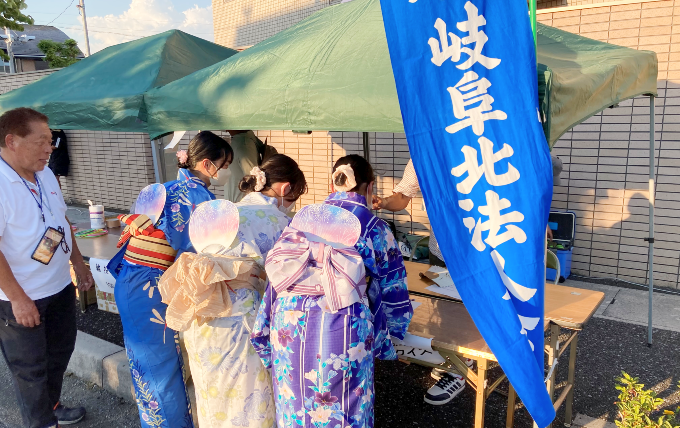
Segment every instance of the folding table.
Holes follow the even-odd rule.
[[[406,266],[409,291],[413,300],[421,304],[415,311],[408,332],[422,337],[433,338],[431,347],[454,365],[448,371],[456,371],[463,375],[476,392],[474,428],[484,428],[485,401],[507,376],[501,375],[492,385],[487,385],[487,374],[489,363],[497,360],[482,337],[461,301],[435,291],[425,290],[434,282],[420,276],[431,266],[407,261]],[[565,419],[569,424],[572,419],[572,413],[576,352],[579,333],[595,312],[605,297],[603,292],[594,291],[550,284],[546,284],[545,295],[545,311],[544,330],[550,330],[550,336],[545,345],[545,349],[548,356],[548,371],[563,354],[569,345],[570,352],[568,378],[565,388],[554,403],[555,410],[565,403]],[[511,384],[508,393],[508,405],[506,421],[506,428],[513,426],[516,395]],[[552,370],[546,385],[552,400],[555,389],[556,370]],[[460,357],[473,359],[478,363],[476,373],[462,361]],[[409,358],[410,362],[432,367],[444,367]],[[562,328],[569,330],[568,337],[560,343],[559,338]]]

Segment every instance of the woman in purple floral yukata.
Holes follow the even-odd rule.
[[[179,179],[164,184],[166,191],[165,205],[156,225],[145,215],[122,216],[122,220],[128,225],[119,245],[121,249],[108,266],[109,271],[117,278],[115,297],[123,325],[124,339],[142,427],[193,428],[191,410],[183,376],[183,364],[177,332],[166,327],[165,318],[167,305],[163,303],[157,285],[161,276],[180,254],[187,251],[195,252],[189,238],[188,224],[191,214],[200,203],[216,198],[207,186],[226,180],[225,174],[233,158],[233,151],[226,141],[213,133],[204,131],[197,134],[192,140],[187,151],[182,150],[178,152]]]
[[[351,253],[359,255],[365,268],[365,290],[356,283],[361,298],[345,307],[331,309],[325,295],[295,294],[296,283],[278,294],[275,279],[286,269],[292,271],[290,263],[300,263],[300,257],[296,262],[296,230],[287,229],[267,258],[266,268],[270,282],[260,307],[250,340],[267,368],[271,368],[278,427],[372,428],[374,424],[374,358],[397,359],[390,337],[404,338],[413,313],[408,293],[403,259],[395,239],[386,223],[373,215],[367,205],[372,199],[372,188],[375,178],[371,165],[359,155],[349,155],[338,160],[334,167],[332,187],[334,192],[323,202],[350,211],[361,223],[361,234]]]

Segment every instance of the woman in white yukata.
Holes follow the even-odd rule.
[[[275,427],[275,410],[270,373],[263,365],[249,339],[262,297],[255,287],[231,288],[227,280],[228,293],[232,304],[231,315],[201,323],[194,321],[184,335],[196,392],[199,425],[203,428],[222,428],[233,427],[266,428]],[[267,255],[291,220],[288,216],[296,201],[307,189],[305,177],[296,162],[288,156],[277,154],[267,159],[260,167],[256,167],[240,181],[239,189],[247,195],[236,205],[239,216],[238,234],[235,240],[238,244],[229,250],[219,252],[224,256],[253,259],[257,265],[248,272],[251,281],[258,282],[258,275],[264,279],[264,264]],[[262,292],[266,281],[260,281]]]

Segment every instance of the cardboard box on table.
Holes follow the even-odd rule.
[[[109,312],[119,314],[114,296],[115,283],[115,279],[110,273],[106,267],[110,261],[108,260],[90,258],[89,262],[91,271],[95,280],[96,294],[96,300],[98,309]]]

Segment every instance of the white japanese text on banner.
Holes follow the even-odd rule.
[[[543,346],[545,233],[552,192],[552,178],[549,151],[538,115],[538,96],[535,52],[526,1],[496,2],[481,0],[381,0],[388,45],[407,139],[432,226],[452,277],[468,311],[538,426],[545,427],[554,419],[555,413],[544,384]]]

